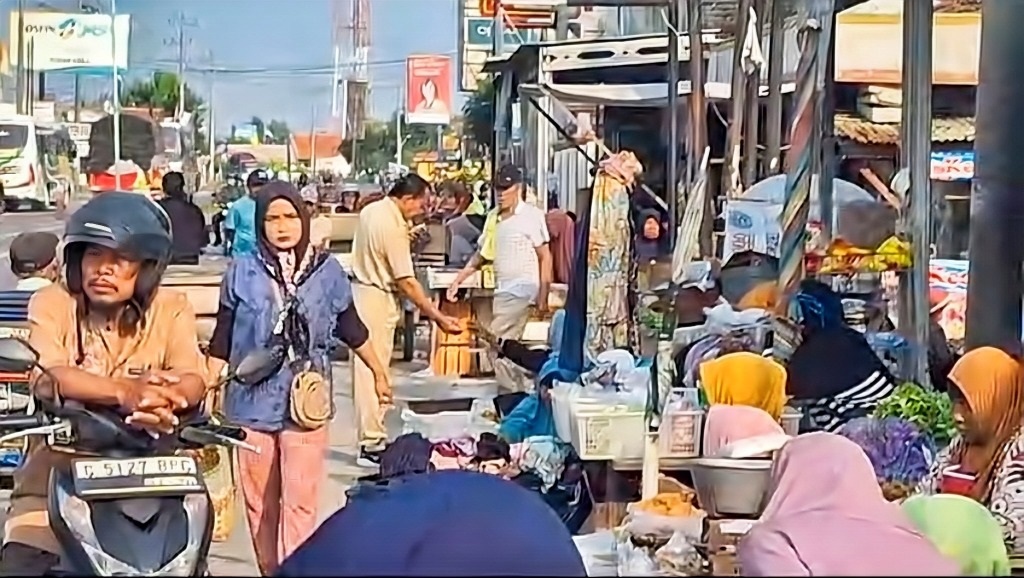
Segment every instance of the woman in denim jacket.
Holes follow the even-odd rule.
[[[290,406],[293,382],[297,372],[309,372],[324,380],[330,393],[331,374],[330,351],[341,340],[373,370],[383,403],[390,394],[389,374],[368,343],[368,331],[353,307],[349,279],[339,263],[328,254],[310,246],[310,218],[295,187],[277,180],[262,188],[256,199],[258,253],[235,258],[224,275],[216,328],[210,344],[210,355],[234,366],[250,351],[278,346],[289,351],[279,369],[267,378],[255,384],[229,383],[225,389],[224,408],[226,419],[247,429],[248,440],[261,449],[261,453],[243,452],[239,455],[239,472],[256,558],[263,575],[271,574],[285,557],[312,533],[317,523],[318,491],[322,482],[330,424],[311,429],[295,423]]]

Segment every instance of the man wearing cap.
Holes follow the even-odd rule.
[[[246,184],[249,194],[232,203],[224,222],[227,249],[230,256],[236,256],[255,253],[257,249],[256,238],[255,208],[256,209],[255,197],[259,189],[271,180],[263,169],[256,169],[250,173],[246,180]]]
[[[11,270],[18,279],[15,290],[22,291],[36,291],[57,281],[60,274],[60,268],[57,256],[57,247],[60,239],[54,234],[45,232],[26,232],[17,236],[10,245],[10,254]]]
[[[549,237],[544,211],[524,201],[523,173],[518,167],[507,165],[499,169],[494,182],[494,188],[498,193],[498,207],[489,214],[479,241],[479,250],[458,274],[448,290],[448,300],[456,300],[460,284],[487,262],[494,263],[495,287],[492,305],[491,333],[498,339],[521,340],[533,307],[542,312],[546,310],[553,269]],[[530,388],[519,367],[493,353],[492,357],[499,388],[512,391],[523,391]]]
[[[310,246],[316,248],[327,250],[330,244],[330,238],[332,231],[332,224],[329,217],[320,211],[320,197],[318,187],[314,184],[307,184],[300,189],[300,195],[310,215]]]

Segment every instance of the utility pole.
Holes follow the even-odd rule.
[[[16,76],[16,112],[19,114],[24,114],[25,86],[25,78],[26,70],[24,32],[24,12],[25,4],[24,0],[18,0],[17,9],[17,18],[18,28],[16,41],[18,49],[18,54]]]
[[[116,0],[110,0],[110,27],[112,66],[112,92],[113,124],[113,152],[115,184],[115,188],[120,188],[121,133],[121,118],[120,85],[119,79],[116,25]]]
[[[198,27],[198,22],[194,19],[188,18],[182,11],[168,21],[175,30],[175,36],[167,41],[169,45],[176,46],[178,51],[177,60],[178,96],[175,116],[177,120],[181,119],[185,110],[185,98],[186,90],[185,75],[188,52],[188,48],[191,44],[191,38],[186,35],[186,29]]]
[[[398,94],[395,125],[396,143],[396,162],[399,166],[403,164],[403,152],[404,140],[402,132],[402,125],[404,110],[403,92],[404,84],[400,84],[397,92]]]
[[[209,182],[212,183],[216,178],[215,149],[216,151],[215,136],[215,89],[216,73],[211,71],[210,80],[210,89],[208,109],[208,125],[207,129],[208,139],[209,171]]]

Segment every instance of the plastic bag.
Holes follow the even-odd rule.
[[[645,577],[655,576],[660,574],[657,563],[647,550],[634,546],[628,539],[619,542],[616,549],[617,557],[617,575],[624,577],[632,576]]]
[[[667,538],[677,534],[692,538],[695,542],[700,540],[703,530],[704,513],[694,509],[695,515],[689,516],[668,516],[656,514],[637,508],[630,504],[624,526],[627,533],[633,536],[646,536],[662,538]]]
[[[703,574],[703,559],[694,545],[698,542],[686,533],[674,533],[668,543],[655,551],[655,559],[658,563],[660,568],[674,575],[697,576]]]
[[[617,544],[612,530],[603,530],[590,534],[573,537],[574,544],[579,552],[584,564],[587,576],[593,577],[598,576],[618,576]]]

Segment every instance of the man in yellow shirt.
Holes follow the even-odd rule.
[[[369,331],[371,345],[380,359],[387,363],[391,360],[394,341],[394,334],[402,312],[399,296],[407,298],[443,331],[456,334],[462,330],[458,320],[442,313],[426,294],[416,278],[410,249],[410,223],[424,213],[424,205],[430,191],[430,184],[420,176],[412,174],[401,177],[393,186],[385,198],[367,205],[360,211],[351,256],[354,304]],[[372,373],[367,366],[357,359],[353,359],[353,394],[357,417],[357,427],[360,450],[359,464],[368,467],[378,465],[378,453],[387,438]]]

